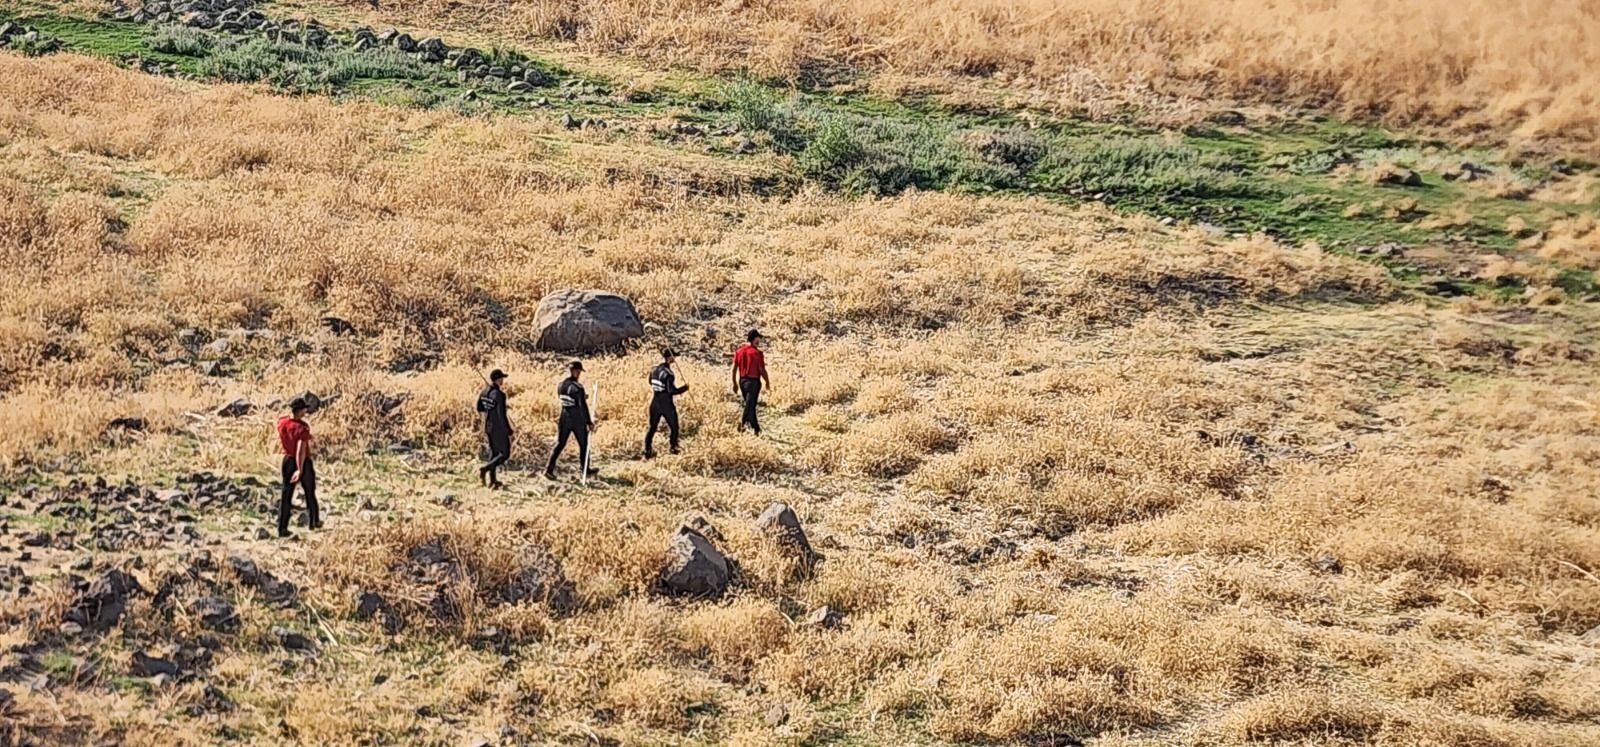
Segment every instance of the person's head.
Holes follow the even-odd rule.
[[[502,385],[503,381],[507,378],[507,374],[503,370],[495,369],[489,374],[489,380],[492,386],[498,387]]]
[[[296,397],[290,402],[289,406],[292,416],[297,419],[302,417],[310,411],[309,402],[303,397]]]
[[[569,364],[569,371],[572,378],[576,379],[581,378],[584,368],[581,361],[575,360]]]
[[[758,348],[764,343],[764,337],[758,330],[752,329],[747,332],[747,341],[749,344]]]
[[[661,354],[664,362],[670,365],[675,361],[677,354],[671,347],[662,349]]]

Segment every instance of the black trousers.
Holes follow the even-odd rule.
[[[295,457],[285,456],[282,461],[282,489],[278,515],[278,528],[280,533],[288,531],[294,491],[296,484],[292,479],[297,468]],[[315,493],[316,479],[313,461],[308,458],[305,462],[300,477],[299,484],[305,495],[309,521],[312,526],[320,525],[319,508]]]
[[[559,456],[567,443],[569,436],[575,438],[580,450],[579,454],[580,464],[586,466],[588,462],[589,440],[589,433],[587,424],[570,424],[563,422],[558,422],[558,437],[549,459],[546,470],[547,474],[553,474]]]
[[[668,428],[670,445],[673,450],[678,449],[680,430],[678,413],[674,404],[659,404],[652,402],[649,412],[649,427],[644,439],[644,450],[647,455],[653,452],[652,443],[659,425],[664,419]]]
[[[757,418],[757,410],[759,397],[763,382],[758,378],[740,378],[739,385],[744,404],[742,419],[742,423],[749,426],[757,436],[761,433],[761,428]]]
[[[486,472],[493,478],[497,468],[505,463],[509,458],[511,447],[511,434],[487,433],[487,442],[489,454],[489,460],[481,466],[481,471]]]

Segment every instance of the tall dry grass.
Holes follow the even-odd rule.
[[[1600,6],[1591,0],[1417,0],[1399,3],[1380,0],[1147,0],[941,0],[934,2],[771,0],[757,2],[525,0],[509,3],[402,0],[383,12],[465,24],[513,37],[567,41],[587,50],[637,54],[662,62],[719,70],[738,68],[799,81],[842,77],[841,68],[861,68],[887,74],[1000,80],[1009,91],[1036,102],[1111,111],[1116,104],[1143,97],[1175,98],[1200,109],[1224,101],[1314,106],[1361,118],[1437,125],[1463,136],[1486,131],[1520,140],[1559,139],[1592,152],[1599,135]]]
[[[242,395],[263,402],[307,388],[346,396],[315,418],[330,533],[250,552],[305,588],[305,622],[327,642],[322,657],[285,675],[279,651],[227,646],[211,677],[246,707],[198,720],[178,710],[192,694],[50,689],[19,695],[23,726],[133,744],[212,743],[219,729],[308,742],[464,742],[509,723],[535,742],[693,743],[962,742],[1141,744],[1331,743],[1581,745],[1597,741],[1593,648],[1577,637],[1599,623],[1600,429],[1593,308],[1408,303],[1370,266],[1257,237],[1220,242],[1139,219],[1034,201],[917,193],[854,202],[812,193],[764,200],[738,188],[749,172],[508,118],[423,114],[150,79],[93,61],[0,59],[0,407],[0,459],[7,472],[77,470],[148,477],[177,467],[271,476],[270,411],[235,420],[190,415]],[[532,312],[544,290],[573,284],[627,292],[654,327],[642,348],[588,361],[605,403],[595,440],[607,478],[582,491],[510,473],[511,493],[473,488],[475,367],[510,369],[517,467],[538,465],[551,438],[558,358],[530,349]],[[358,587],[382,588],[414,616],[428,599],[400,580],[409,548],[440,533],[459,540],[458,616],[389,637],[347,615]],[[706,515],[743,570],[722,601],[665,598],[655,587],[668,533],[684,516]],[[654,344],[680,345],[686,454],[636,462]],[[730,340],[749,325],[773,335],[768,440],[739,436],[726,378]],[[550,551],[576,587],[571,614],[488,602],[529,539]],[[772,500],[794,505],[826,560],[799,575],[752,522]],[[233,341],[228,377],[202,377],[176,337],[184,327]],[[126,413],[149,418],[147,434],[108,441],[104,421]],[[250,602],[240,614],[252,636],[275,624],[274,611]],[[409,394],[395,415],[380,415],[362,395]],[[509,654],[473,638],[483,624],[511,634]],[[844,616],[835,630],[802,622],[823,604]],[[351,320],[358,334],[339,337],[317,321],[326,312]],[[422,352],[438,359],[423,371],[392,367]]]

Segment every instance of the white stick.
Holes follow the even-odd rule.
[[[590,469],[590,462],[594,445],[591,442],[588,447],[584,449],[584,462],[582,466],[581,484],[586,488]],[[595,421],[595,413],[597,412],[598,394],[598,385],[595,385],[594,394],[590,401],[591,417],[590,425]],[[587,442],[592,436],[593,430],[591,428],[585,437]]]

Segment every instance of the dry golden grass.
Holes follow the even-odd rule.
[[[300,623],[320,632],[324,652],[289,672],[260,640],[284,613],[244,599],[241,633],[210,674],[242,707],[223,716],[187,717],[188,689],[62,688],[20,693],[18,724],[57,743],[213,744],[225,726],[262,743],[461,742],[510,724],[536,742],[707,743],[1042,743],[1073,738],[1101,745],[1287,743],[1579,745],[1600,741],[1596,649],[1577,638],[1600,618],[1600,394],[1593,307],[1575,304],[1536,309],[1407,301],[1371,266],[1259,237],[1221,241],[1096,209],[926,193],[857,202],[811,193],[770,201],[740,190],[750,172],[555,130],[540,121],[408,112],[144,78],[93,61],[0,59],[0,460],[9,475],[58,473],[66,456],[88,471],[150,477],[183,468],[271,476],[270,411],[235,420],[196,416],[237,395],[263,402],[308,388],[345,397],[315,418],[329,531],[293,545],[227,539],[306,588]],[[571,285],[621,290],[656,324],[642,349],[588,362],[603,402],[596,444],[606,478],[585,489],[530,478],[549,444],[558,358],[530,350],[532,311],[545,290]],[[708,517],[743,573],[721,601],[666,598],[655,589],[667,533],[692,514]],[[472,487],[474,367],[510,369],[518,437],[508,493]],[[683,347],[685,455],[630,461],[639,446],[652,345]],[[757,324],[774,337],[767,441],[737,435],[725,357],[739,330]],[[442,533],[469,573],[452,590],[463,614],[428,625],[392,570],[409,549]],[[576,586],[571,614],[488,601],[528,541],[549,549]],[[826,560],[801,575],[750,523],[770,501],[794,505]],[[190,326],[221,336],[239,326],[276,335],[234,338],[232,376],[203,378],[173,338]],[[417,622],[393,639],[348,616],[358,587],[383,588]],[[99,644],[110,662],[165,623],[136,606],[131,629]],[[123,413],[149,418],[149,434],[109,443],[100,428]],[[499,626],[515,643],[506,655],[471,640],[480,625]],[[411,395],[393,417],[361,404],[363,393]],[[837,630],[802,624],[822,604],[844,615]],[[327,312],[351,321],[360,333],[338,338],[317,322]],[[390,370],[420,352],[440,361],[428,371]],[[1342,574],[1316,570],[1321,553],[1340,559]]]
[[[937,2],[766,0],[759,2],[520,0],[516,2],[397,0],[375,15],[425,20],[522,40],[564,41],[588,51],[625,53],[713,70],[736,68],[796,80],[837,78],[845,67],[879,72],[882,85],[905,87],[904,78],[994,81],[1009,97],[1067,108],[1111,111],[1119,102],[1176,99],[1180,109],[1211,108],[1218,100],[1326,107],[1350,116],[1438,124],[1462,136],[1489,131],[1524,142],[1553,137],[1591,150],[1600,140],[1600,7],[1590,0],[1425,0],[1397,3],[1380,0],[1180,0],[1130,3],[1119,0],[941,0]]]

